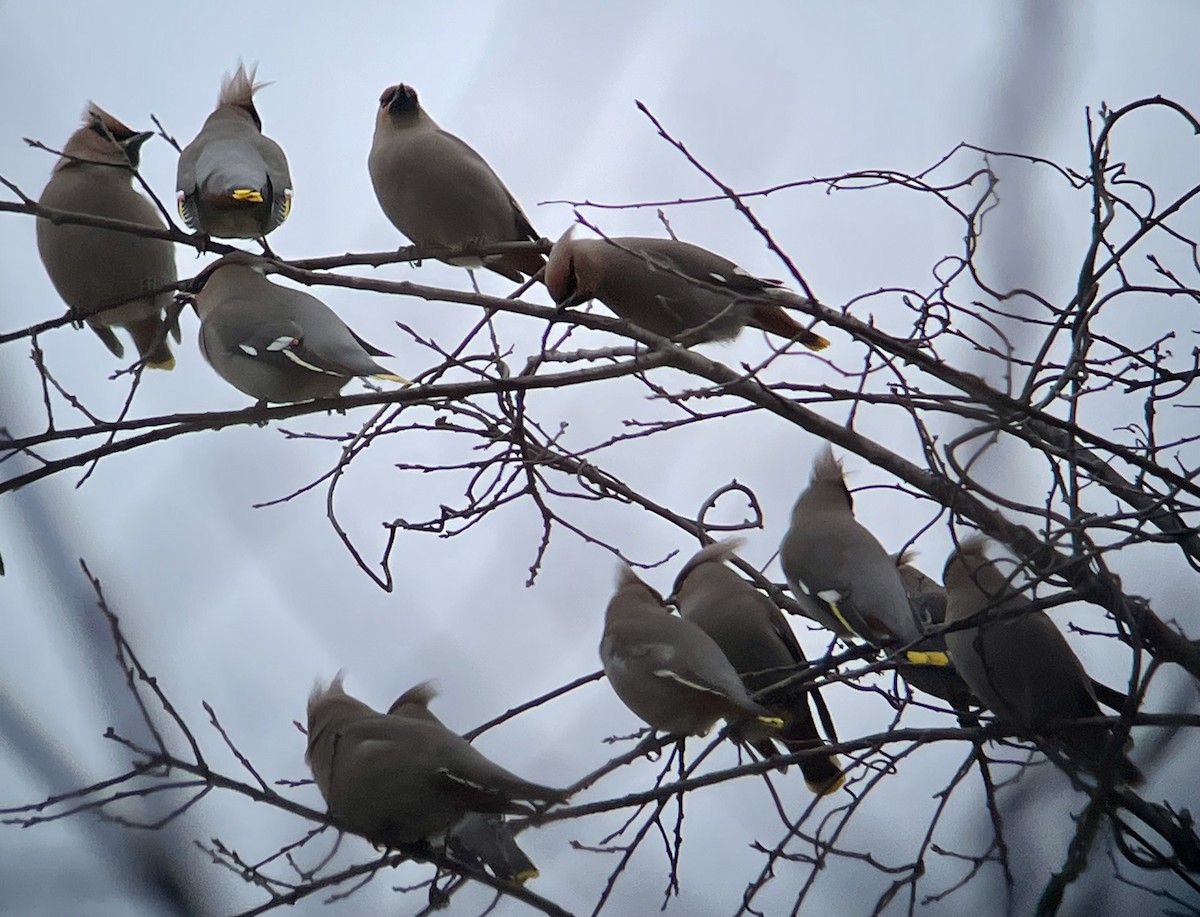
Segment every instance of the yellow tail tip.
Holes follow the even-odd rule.
[[[261,193],[258,189],[250,189],[240,188],[232,190],[231,196],[234,200],[241,201],[246,201],[256,203],[260,203],[264,201]]]
[[[845,783],[845,775],[839,773],[837,777],[833,780],[821,783],[806,781],[806,785],[810,791],[819,796],[825,796],[837,792]]]
[[[811,350],[819,352],[829,347],[831,342],[822,336],[813,332],[810,332],[801,339],[805,347]]]
[[[939,651],[922,651],[910,650],[906,652],[906,658],[911,664],[941,667],[950,666],[950,661],[947,653]]]
[[[373,375],[373,378],[389,381],[404,385],[412,385],[412,380],[397,374],[389,373],[378,373]]]
[[[820,784],[810,783],[806,779],[803,784],[808,787],[816,796],[828,796],[840,790],[842,786],[846,786],[846,778],[844,774],[838,774],[838,779],[828,781],[828,783]]]
[[[756,721],[773,729],[781,729],[785,724],[783,719],[775,716],[756,716]]]
[[[516,873],[513,877],[512,881],[519,885],[523,885],[528,881],[536,878],[541,874],[534,866]]]
[[[173,370],[177,362],[173,355],[167,359],[160,361],[152,361],[148,360],[144,363],[147,369],[156,369],[168,371]]]

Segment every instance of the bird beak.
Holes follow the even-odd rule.
[[[563,313],[566,309],[585,303],[590,297],[582,295],[577,291],[570,293],[560,301],[556,303],[556,310],[559,314]]]
[[[131,152],[137,150],[148,140],[154,136],[154,132],[150,131],[144,131],[133,134],[124,144],[124,147]]]

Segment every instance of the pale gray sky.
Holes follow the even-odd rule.
[[[287,150],[296,189],[292,215],[270,242],[283,258],[385,250],[403,241],[375,204],[365,165],[379,91],[398,81],[415,86],[429,114],[488,158],[545,236],[556,238],[573,218],[555,199],[625,202],[698,196],[711,190],[634,107],[639,98],[721,178],[742,190],[867,167],[920,171],[963,140],[1087,166],[1086,109],[1162,93],[1198,110],[1195,46],[1200,7],[1183,3],[758,3],[444,3],[112,2],[0,3],[0,174],[36,198],[54,161],[20,138],[62,144],[89,98],[138,129],[156,115],[183,144],[195,134],[238,58],[259,64],[263,128]],[[9,572],[0,582],[0,727],[0,808],[117,772],[124,757],[103,738],[115,673],[91,670],[88,636],[98,625],[75,558],[85,557],[145,663],[196,728],[215,764],[237,770],[199,707],[207,700],[266,779],[307,777],[298,720],[314,678],[348,668],[347,688],[378,707],[423,678],[441,683],[437,714],[462,731],[597,667],[596,645],[616,563],[609,553],[557,528],[536,586],[524,588],[541,523],[528,500],[502,510],[455,539],[402,533],[395,554],[396,591],[385,595],[358,570],[325,521],[323,489],[275,507],[254,509],[311,481],[338,461],[337,443],[289,440],[279,430],[355,430],[367,413],[189,435],[105,459],[82,488],[74,471],[2,498],[0,549]],[[926,286],[938,259],[961,248],[960,230],[923,201],[893,192],[831,194],[814,187],[761,200],[755,208],[823,301],[836,305],[883,286]],[[685,515],[732,477],[756,488],[768,516],[742,553],[760,565],[772,556],[818,441],[760,418],[738,418],[599,453],[599,465]],[[26,831],[0,826],[0,883],[12,913],[151,913],[139,877],[122,874],[124,832],[79,820]],[[1064,299],[1074,282],[1089,220],[1085,197],[1006,165],[987,265],[998,285],[1026,286]],[[750,842],[774,843],[781,831],[758,781],[698,793],[689,804],[677,914],[731,914],[761,861]],[[462,437],[406,434],[381,441],[358,461],[339,494],[338,514],[368,558],[381,550],[383,521],[435,516],[441,503],[461,504],[466,475],[398,473],[395,463],[467,461],[474,443]],[[567,784],[611,754],[602,739],[638,725],[602,682],[481,738],[483,750],[530,779]],[[306,831],[300,820],[213,795],[159,838],[197,886],[209,914],[230,914],[262,902],[262,894],[209,863],[191,842],[215,836],[254,860]],[[479,316],[472,307],[324,288],[314,291],[410,376],[434,361],[393,326],[398,320],[448,345]],[[847,842],[901,862],[960,756],[939,745],[915,755],[855,819]],[[573,911],[590,911],[612,859],[570,849],[570,839],[594,845],[620,822],[615,815],[547,827],[522,838],[543,872],[532,888]],[[63,308],[38,262],[30,218],[0,213],[0,332],[59,315]],[[565,421],[572,448],[604,441],[626,417],[662,415],[634,382],[531,395],[531,406],[550,428]],[[176,371],[147,375],[132,409],[139,416],[245,407],[248,400],[214,375],[195,348],[196,317],[186,312]],[[51,371],[101,416],[115,417],[127,393],[116,362],[90,333],[66,328],[41,338]],[[1121,135],[1119,154],[1145,176],[1177,190],[1196,182],[1196,147],[1181,123],[1153,113]],[[716,203],[672,210],[674,232],[770,277],[782,269],[732,206]],[[695,549],[677,530],[627,505],[569,506],[572,517],[643,562]],[[40,386],[25,341],[0,347],[0,424],[22,435],[45,426]],[[1200,635],[1192,582],[1141,559],[1120,571],[1129,590],[1151,595],[1160,613]],[[390,891],[429,872],[405,868],[328,907],[315,895],[291,914],[411,913],[419,902]],[[616,888],[609,913],[634,915],[658,908],[667,866],[660,845],[648,843]],[[839,863],[818,881],[813,911],[867,913],[886,880]],[[902,495],[874,489],[858,496],[859,516],[895,551],[926,521]],[[825,693],[844,737],[884,729],[891,713],[878,697],[836,688]],[[1061,860],[1068,823],[1021,832],[1016,865],[1033,873]],[[175,153],[157,139],[143,149],[143,175],[164,200],[173,200]],[[377,276],[465,288],[465,271],[432,264],[381,268]],[[660,234],[653,210],[588,212],[609,233]],[[645,762],[606,779],[587,799],[644,789],[658,766]],[[499,321],[520,367],[543,329],[512,316]],[[764,356],[761,335],[705,351],[732,366]],[[799,867],[777,879],[763,903],[769,913],[790,901],[806,873]],[[13,716],[39,727],[59,776],[35,772],[38,753]],[[947,824],[972,825],[982,812],[977,786],[957,798]],[[939,572],[949,541],[943,529],[921,540],[923,567]],[[1089,667],[1120,663],[1105,642],[1075,641]],[[912,440],[868,420],[863,430],[913,456]],[[840,381],[812,359],[784,363],[811,381]],[[347,864],[373,854],[366,842],[348,838],[340,855]],[[854,486],[888,478],[851,456]],[[1165,765],[1150,787],[1165,796],[1180,775]],[[798,625],[806,650],[819,655],[827,639]],[[457,898],[454,913],[478,913],[487,896]],[[667,592],[678,562],[646,576]],[[809,800],[791,773],[782,784],[800,807]],[[906,723],[953,725],[950,717],[914,714]],[[962,913],[964,899],[952,897],[929,912]],[[204,263],[180,248],[181,277]],[[484,277],[485,292],[508,293],[503,279]],[[319,809],[315,788],[289,791]],[[60,403],[59,425],[82,422]],[[1166,672],[1160,697],[1174,698]]]

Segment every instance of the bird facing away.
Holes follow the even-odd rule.
[[[921,639],[907,655],[915,662],[924,662],[931,656],[935,664],[901,664],[897,671],[911,687],[947,701],[957,712],[964,713],[972,706],[979,706],[979,702],[947,657],[945,634],[931,633]],[[894,557],[898,572],[907,593],[914,616],[927,629],[938,628],[945,623],[946,609],[946,592],[942,586],[910,562],[909,554],[905,552]]]
[[[673,591],[682,618],[703,630],[723,651],[749,691],[757,693],[807,668],[807,663],[791,629],[778,607],[726,564],[739,542],[735,540],[709,545],[690,559],[679,573]],[[761,702],[785,723],[776,737],[793,753],[823,746],[809,706],[808,691],[797,683],[766,695]],[[804,759],[799,764],[809,788],[822,795],[834,792],[845,782],[835,754]],[[770,737],[763,737],[752,744],[766,758],[778,754]]]
[[[497,878],[520,884],[538,876],[538,869],[518,845],[514,834],[501,814],[470,812],[451,828],[447,838],[447,847],[454,857],[478,869],[488,868]],[[434,694],[429,683],[421,683],[403,694],[389,707],[388,714],[427,721],[443,727],[442,721],[427,708]]]
[[[372,358],[387,355],[360,338],[327,306],[309,293],[276,285],[263,275],[271,266],[265,259],[243,252],[230,253],[207,268],[195,281],[193,303],[201,321],[199,337],[201,351],[214,370],[231,385],[261,402],[294,402],[337,395],[351,378],[367,376],[402,383],[409,381],[388,371]]]
[[[317,683],[308,701],[308,740],[306,759],[332,817],[346,828],[381,846],[398,847],[437,840],[469,813],[529,813],[528,801],[559,802],[567,798],[565,792],[526,781],[497,765],[433,717],[380,713],[344,692],[341,673],[326,688]],[[420,685],[406,693],[424,707],[433,693],[428,685]]]
[[[1050,617],[1019,592],[985,555],[985,538],[976,536],[963,540],[949,558],[943,574],[947,596],[946,621],[951,624],[972,620],[976,626],[946,632],[946,644],[963,680],[998,720],[1020,733],[1035,735],[1061,748],[1067,756],[1092,773],[1098,772],[1112,738],[1110,727],[1104,725],[1068,726],[1074,720],[1102,716],[1093,687],[1080,661]],[[1143,775],[1120,749],[1115,761],[1117,782],[1139,784]]]
[[[858,636],[877,647],[906,646],[923,637],[894,562],[876,538],[854,518],[852,497],[844,482],[842,470],[827,443],[816,455],[809,486],[802,492],[793,508],[790,527],[780,546],[780,561],[789,586],[805,614],[840,637]]]
[[[463,140],[439,127],[420,105],[416,91],[405,84],[388,87],[380,96],[373,141],[367,164],[378,201],[386,217],[417,246],[459,249],[509,242],[538,241],[539,237],[514,197],[485,160]],[[449,264],[470,268],[484,266],[516,282],[537,273],[545,263],[544,256],[533,251],[489,256],[443,259]]]
[[[597,298],[622,319],[645,330],[686,344],[734,339],[746,325],[789,339],[796,339],[812,350],[823,350],[830,342],[805,328],[784,312],[783,305],[805,306],[809,301],[782,287],[779,281],[756,278],[729,260],[696,245],[671,239],[628,237],[574,240],[572,225],[554,245],[546,268],[545,281],[548,291],[561,310]]]
[[[265,84],[254,82],[255,70],[239,63],[237,70],[224,77],[216,109],[209,115],[199,133],[181,152],[177,173],[177,199],[180,216],[191,229],[210,237],[262,239],[289,216],[292,198],[292,183],[286,157],[278,144],[262,134],[262,123],[253,101],[253,94]]]
[[[39,254],[53,285],[77,320],[85,320],[115,356],[124,357],[124,347],[112,329],[121,326],[129,332],[146,367],[171,370],[175,362],[166,339],[168,328],[178,342],[180,335],[176,317],[170,311],[177,276],[173,243],[110,229],[67,223],[57,224],[40,217],[35,227]],[[38,203],[43,207],[116,219],[164,231],[167,226],[152,203],[132,187],[133,173],[139,165],[141,145],[154,134],[134,131],[91,102],[83,113],[83,125],[69,137]]]
[[[604,630],[599,653],[608,680],[621,701],[654,729],[676,736],[705,735],[721,717],[735,724],[754,724],[777,730],[784,722],[752,699],[733,666],[717,644],[695,624],[670,614],[659,595],[627,566],[621,566],[616,591],[606,609]]]

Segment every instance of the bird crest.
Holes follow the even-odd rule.
[[[248,71],[243,62],[239,61],[237,69],[223,78],[217,106],[227,106],[240,108],[250,115],[257,127],[261,130],[261,120],[253,103],[253,97],[256,92],[270,84],[265,82],[255,82],[255,78],[257,65],[251,66]]]
[[[437,693],[436,687],[433,681],[424,681],[407,690],[396,699],[388,709],[389,715],[406,706],[413,705],[427,708],[430,703]]]
[[[833,484],[839,487],[851,509],[853,509],[853,498],[845,482],[844,472],[840,461],[835,458],[831,447],[827,442],[817,453],[813,463],[812,471],[810,480],[812,484]]]
[[[123,143],[133,137],[138,133],[93,102],[89,101],[82,114],[82,119],[85,124],[103,136],[110,136],[119,143]]]
[[[673,586],[673,593],[677,595],[686,578],[699,567],[709,562],[724,563],[732,557],[735,551],[745,543],[745,538],[730,538],[708,545],[686,562],[679,572]]]

